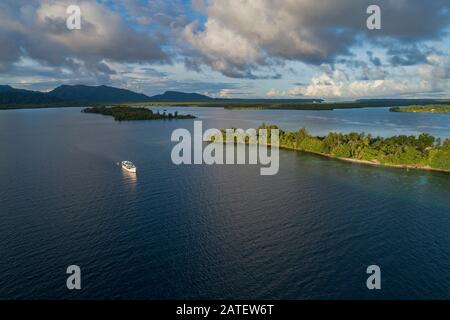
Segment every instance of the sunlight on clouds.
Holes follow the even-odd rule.
[[[341,98],[414,95],[414,93],[433,96],[441,96],[448,91],[450,78],[450,38],[449,33],[450,11],[441,9],[449,7],[450,0],[437,0],[430,2],[419,0],[399,1],[379,0],[383,13],[383,28],[376,32],[368,32],[366,25],[366,10],[369,0],[287,0],[280,2],[268,0],[196,0],[190,1],[136,0],[116,1],[60,0],[3,0],[0,4],[0,42],[9,44],[0,48],[0,69],[2,82],[30,83],[30,88],[46,89],[61,83],[106,84],[138,90],[145,93],[160,93],[166,89],[205,92],[214,97],[318,97]],[[82,13],[82,30],[69,31],[66,27],[67,7],[70,3],[80,5]],[[410,21],[421,21],[412,27]]]

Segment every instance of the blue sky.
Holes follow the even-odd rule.
[[[260,0],[116,0],[91,1],[63,0],[3,0],[0,4],[0,83],[22,88],[47,91],[61,84],[109,85],[126,88],[151,95],[170,90],[204,93],[216,97],[322,98],[336,100],[378,97],[427,97],[450,98],[450,11],[450,0],[436,0],[429,2],[418,0],[384,0],[376,1],[354,0],[286,0],[282,1]],[[66,26],[67,6],[77,4],[81,9],[81,30],[68,30]],[[381,30],[370,30],[366,27],[367,7],[376,3],[381,9]]]

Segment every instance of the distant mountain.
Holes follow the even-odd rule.
[[[19,105],[38,105],[63,103],[64,101],[60,98],[49,96],[48,94],[36,91],[32,91],[23,89],[16,89],[8,85],[0,85],[0,106]]]
[[[16,89],[15,89],[8,85],[0,85],[0,93],[9,92],[13,91],[14,90],[18,90]]]
[[[48,93],[49,96],[65,100],[88,102],[93,102],[97,103],[102,102],[109,102],[113,103],[126,102],[144,102],[150,99],[147,95],[134,92],[129,90],[106,86],[68,85],[61,85]]]
[[[196,93],[187,93],[175,91],[167,91],[161,94],[150,97],[144,94],[138,93],[128,90],[103,85],[99,86],[75,85],[62,85],[49,92],[41,92],[14,88],[8,85],[0,85],[0,109],[17,108],[70,106],[84,106],[89,105],[102,104],[151,102],[156,103],[161,102],[169,102],[173,103],[184,102],[199,102],[211,103],[215,105],[222,103],[226,106],[235,104],[235,107],[253,107],[256,103],[267,104],[272,104],[277,108],[282,108],[276,105],[281,105],[285,108],[296,108],[295,104],[301,104],[301,108],[307,108],[316,109],[316,104],[324,101],[321,99],[258,99],[212,98],[208,96]],[[446,100],[432,99],[362,99],[354,101],[326,104],[331,108],[350,107],[354,108],[371,107],[392,107],[409,105],[414,104],[430,104],[449,103],[450,101]]]
[[[155,102],[194,102],[213,101],[214,99],[205,95],[194,93],[188,93],[173,91],[167,91],[162,94],[150,97],[150,101]]]
[[[193,93],[187,93],[172,91],[167,91],[163,94],[150,97],[144,94],[138,93],[128,90],[103,85],[99,86],[75,85],[62,85],[49,92],[32,91],[23,89],[17,89],[7,85],[0,85],[0,108],[28,107],[57,106],[76,106],[103,103],[124,103],[128,102],[132,103],[139,102],[192,102],[213,101],[216,100],[204,95]]]

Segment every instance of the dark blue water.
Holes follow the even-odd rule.
[[[141,299],[206,298],[311,299],[450,298],[450,176],[446,174],[381,168],[347,163],[289,151],[280,151],[280,172],[274,176],[259,176],[259,166],[176,166],[172,164],[170,134],[176,127],[192,128],[192,120],[118,123],[107,117],[81,113],[78,108],[60,109],[0,111],[0,299],[49,298],[137,298]],[[299,127],[310,124],[310,131],[321,132],[322,127],[307,121],[308,116],[333,117],[339,120],[322,120],[330,123],[330,130],[338,130],[345,119],[374,117],[364,131],[387,132],[389,128],[381,123],[396,123],[407,132],[418,130],[413,120],[380,110],[354,110],[328,113],[291,112],[285,125],[293,125],[298,117]],[[251,113],[196,109],[206,127],[250,126],[267,118],[277,124],[276,114],[257,111]],[[449,137],[449,119],[432,115],[414,121],[436,135]],[[366,267],[372,264],[380,265],[382,272],[382,290],[375,292],[366,289]],[[66,290],[66,267],[72,264],[80,265],[82,272],[82,291]],[[116,161],[131,159],[139,169],[136,177],[126,174],[116,166]],[[362,131],[358,125],[349,131]]]

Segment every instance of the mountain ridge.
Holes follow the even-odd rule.
[[[37,107],[48,104],[52,106],[62,106],[66,104],[72,106],[101,103],[130,103],[185,102],[241,102],[282,102],[295,101],[306,102],[323,101],[320,99],[245,99],[223,98],[215,98],[205,95],[197,93],[191,93],[169,90],[161,94],[151,96],[126,89],[103,85],[96,86],[92,86],[80,84],[74,85],[69,85],[63,84],[48,92],[44,92],[13,88],[11,85],[0,85],[0,107],[10,106],[33,105]]]
[[[11,105],[40,105],[44,105],[62,103],[63,101],[58,98],[49,96],[47,93],[36,91],[21,89],[14,88],[8,85],[0,85],[0,106]]]
[[[151,96],[126,89],[102,85],[98,86],[80,85],[61,85],[48,92],[35,91],[15,88],[9,85],[0,85],[0,109],[31,108],[59,107],[96,105],[133,103],[146,104],[168,103],[173,105],[195,103],[204,106],[211,106],[229,108],[256,108],[291,109],[299,109],[318,110],[326,108],[330,109],[341,108],[382,107],[403,106],[411,104],[428,104],[449,103],[450,100],[423,99],[360,99],[346,102],[324,103],[324,99],[276,99],[252,98],[248,99],[232,98],[215,98],[197,93],[189,93],[169,90],[157,95]]]
[[[212,98],[208,96],[196,93],[188,93],[176,91],[165,91],[163,94],[155,95],[149,98],[154,102],[178,102],[176,101],[182,102],[180,101],[187,102],[197,102],[210,101],[214,101],[214,98]]]
[[[98,86],[76,85],[61,85],[47,93],[48,95],[65,100],[85,102],[97,102],[95,103],[106,102],[114,103],[121,102],[145,102],[150,98],[146,95],[141,93],[137,93],[130,90],[106,86],[104,85]]]

